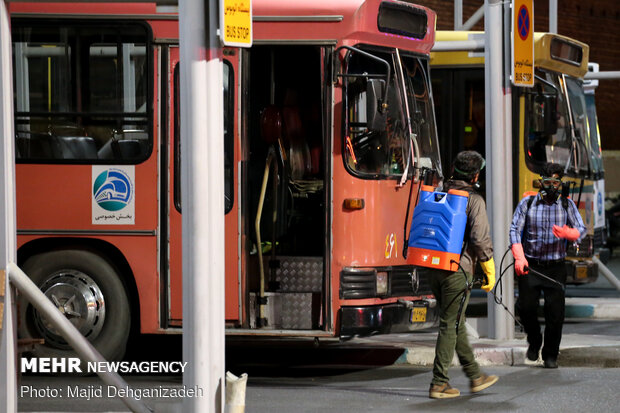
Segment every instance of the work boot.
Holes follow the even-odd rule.
[[[476,393],[481,391],[489,387],[494,384],[498,381],[498,376],[494,375],[487,376],[489,375],[482,374],[481,376],[475,379],[471,379],[470,384],[471,392]]]
[[[442,384],[431,384],[429,391],[429,397],[435,399],[448,398],[452,398],[460,396],[460,391],[457,389],[451,387],[449,383]]]
[[[526,356],[528,360],[533,361],[537,361],[539,357],[539,352],[540,348],[536,348],[534,347],[530,344],[527,351]]]

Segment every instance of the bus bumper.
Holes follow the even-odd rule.
[[[428,300],[404,301],[397,303],[373,306],[345,306],[340,309],[340,339],[348,339],[357,336],[366,336],[380,334],[407,332],[437,326],[439,310],[434,299]],[[422,322],[420,314],[426,313]]]

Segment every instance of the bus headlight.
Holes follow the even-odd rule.
[[[376,274],[376,294],[379,295],[386,295],[388,291],[388,273],[384,271],[378,271]]]

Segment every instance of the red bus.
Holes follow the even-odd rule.
[[[437,180],[441,173],[429,74],[429,52],[434,43],[435,13],[426,8],[399,0],[253,0],[253,47],[223,49],[225,157],[225,274],[203,274],[226,277],[225,311],[227,334],[263,336],[347,337],[425,328],[437,322],[437,312],[424,271],[411,267],[403,256],[404,239],[422,177]],[[182,304],[178,16],[174,10],[151,3],[18,3],[10,3],[14,63],[18,244],[18,264],[108,360],[123,357],[130,331],[145,333],[182,333]],[[21,303],[19,332],[21,337],[45,339],[34,351],[39,356],[67,355],[70,350],[64,340],[28,303]]]

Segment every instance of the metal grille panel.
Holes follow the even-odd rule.
[[[390,286],[389,290],[391,296],[405,296],[412,295],[415,291],[413,283],[413,268],[409,268],[397,269],[395,268],[391,273],[389,278],[390,282]]]
[[[376,274],[374,270],[345,270],[341,272],[340,281],[340,297],[344,299],[357,299],[375,297],[376,295]]]
[[[312,293],[286,293],[281,295],[281,324],[283,329],[312,329]]]
[[[280,284],[280,291],[285,292],[322,292],[323,266],[323,257],[304,257],[282,256],[277,258],[280,262],[280,266],[276,271],[276,279]]]

